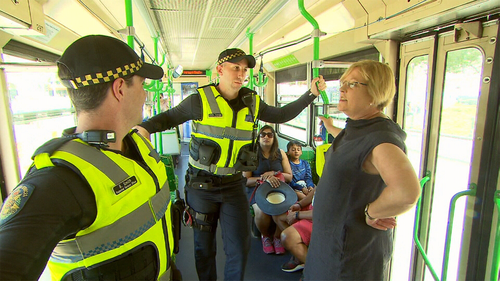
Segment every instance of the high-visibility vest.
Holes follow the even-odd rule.
[[[126,136],[135,144],[138,152],[144,160],[146,166],[112,151],[96,148],[78,139],[68,141],[51,153],[43,152],[35,156],[33,165],[38,169],[58,165],[66,165],[81,174],[89,184],[95,194],[97,209],[97,216],[92,224],[87,228],[77,232],[75,238],[60,241],[53,251],[48,264],[53,280],[60,280],[67,274],[86,268],[97,268],[106,261],[117,260],[126,256],[141,247],[153,243],[157,251],[159,259],[159,271],[158,280],[170,280],[170,258],[172,254],[173,244],[170,209],[170,194],[165,166],[160,160],[158,153],[153,149],[150,142],[134,132]],[[167,224],[165,229],[163,221]]]
[[[251,148],[252,139],[255,137],[255,126],[259,109],[260,101],[260,97],[255,94],[251,94],[251,103],[237,112],[234,112],[227,102],[212,84],[198,89],[201,98],[203,115],[201,120],[193,120],[192,125],[192,133],[191,138],[189,163],[196,168],[218,175],[229,175],[238,172],[234,167],[243,147]],[[204,144],[214,147],[216,156],[212,163],[208,165],[201,163],[199,152],[199,147]]]

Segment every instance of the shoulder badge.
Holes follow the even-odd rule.
[[[6,222],[16,215],[23,207],[26,203],[29,198],[34,191],[34,186],[30,184],[24,184],[24,183],[17,186],[7,198],[2,207],[0,213],[0,226]]]

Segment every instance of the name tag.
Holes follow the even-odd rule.
[[[114,193],[117,195],[118,195],[129,188],[136,184],[138,182],[135,176],[133,176],[129,178],[120,183],[114,187],[113,188]]]

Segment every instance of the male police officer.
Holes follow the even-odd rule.
[[[252,146],[255,135],[257,119],[274,123],[282,123],[294,118],[320,94],[315,86],[296,101],[281,108],[272,107],[261,101],[259,97],[254,91],[242,87],[247,74],[247,69],[255,67],[255,58],[239,49],[228,49],[220,53],[216,68],[219,78],[219,84],[212,84],[199,88],[197,93],[190,95],[177,106],[148,120],[138,127],[139,132],[146,136],[178,125],[189,120],[193,120],[193,126],[190,147],[189,165],[186,177],[186,193],[187,209],[194,228],[195,260],[199,280],[217,280],[216,263],[216,234],[217,221],[220,221],[226,257],[224,280],[242,280],[250,244],[250,220],[249,205],[245,192],[246,181],[241,172],[256,169],[257,159]],[[323,78],[315,78],[312,83],[319,81],[319,89],[326,89]]]
[[[53,280],[171,280],[175,268],[171,259],[173,240],[171,228],[169,191],[165,168],[149,142],[131,128],[142,120],[142,110],[146,97],[143,85],[145,78],[160,79],[164,73],[160,67],[144,63],[130,47],[120,40],[106,36],[92,35],[81,38],[70,45],[57,63],[61,81],[66,86],[77,113],[78,127],[65,130],[63,137],[54,139],[41,146],[33,155],[34,162],[26,176],[7,199],[2,209],[0,219],[0,280],[36,280],[43,271],[47,261]]]

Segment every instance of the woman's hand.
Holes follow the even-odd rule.
[[[302,210],[301,209],[301,206],[297,203],[294,204],[288,209],[293,212],[298,211]]]
[[[366,224],[376,229],[386,231],[386,230],[395,228],[397,224],[395,218],[373,219],[375,220],[370,219],[368,216],[365,216],[365,218]]]
[[[309,193],[310,189],[306,187],[305,187],[303,188],[302,189],[302,193],[306,195]]]
[[[270,177],[274,176],[275,174],[275,172],[273,171],[269,171],[267,172],[266,172],[261,175],[261,179],[264,181],[265,181]]]
[[[265,179],[265,181],[269,183],[272,187],[276,188],[280,186],[281,182],[278,178],[273,175],[274,176],[270,176]]]
[[[293,211],[289,211],[287,215],[287,216],[286,220],[289,225],[291,225],[299,220],[296,219],[297,214],[296,213],[298,212]]]

